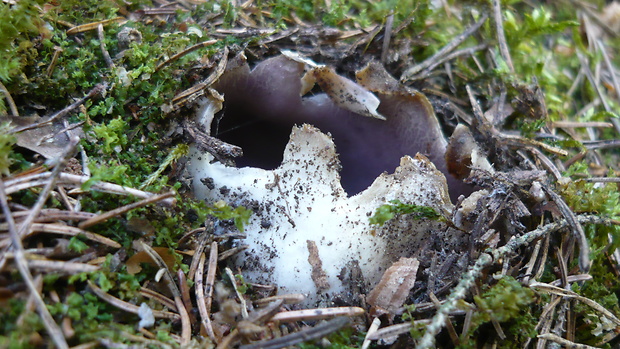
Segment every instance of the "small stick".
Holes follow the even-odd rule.
[[[193,280],[199,266],[199,262],[201,257],[204,253],[208,241],[211,234],[204,233],[200,236],[198,245],[194,252],[194,254],[191,262],[190,267],[188,274],[188,279]],[[183,240],[187,236],[191,234],[186,234],[180,239]],[[201,232],[206,230],[206,228],[199,228]]]
[[[0,82],[0,89],[5,96],[6,99],[9,105],[11,112],[13,116],[19,116],[18,110],[14,101],[7,88],[3,85],[1,81]]]
[[[513,65],[508,47],[503,26],[503,21],[501,11],[501,4],[499,0],[493,0],[493,10],[496,27],[496,31],[500,52],[504,60],[508,66],[512,74],[516,73]]]
[[[218,40],[207,40],[209,41],[202,42],[189,47],[183,51],[176,54],[171,57],[167,60],[163,62],[156,67],[155,72],[157,72],[163,68],[177,60],[183,56],[196,50],[205,47],[212,45],[218,42]]]
[[[375,317],[369,328],[362,344],[362,345],[361,349],[367,349],[370,345],[372,341],[370,338],[377,332],[381,324],[381,320],[377,317]]]
[[[206,281],[204,286],[206,295],[205,302],[207,309],[211,309],[215,279],[217,269],[217,265],[218,259],[217,260],[218,252],[218,246],[216,242],[213,242],[211,246]]]
[[[247,319],[249,315],[247,309],[247,305],[245,299],[239,290],[237,284],[235,277],[231,269],[227,267],[226,266],[225,271],[226,273],[230,279],[232,285],[239,300],[241,304],[241,314],[243,318],[243,319]]]
[[[597,347],[593,347],[585,344],[581,344],[573,342],[558,336],[554,334],[548,333],[544,333],[546,334],[541,334],[537,336],[537,338],[545,340],[549,340],[561,345],[562,346],[568,349],[597,349]]]
[[[610,183],[620,183],[620,177],[594,177],[590,178],[586,178],[582,179],[583,181],[590,182]]]
[[[57,63],[58,59],[60,55],[63,51],[61,47],[55,46],[54,49],[54,53],[51,61],[46,71],[46,77],[51,78]]]
[[[61,110],[55,113],[48,117],[43,121],[29,125],[12,129],[8,132],[11,134],[17,133],[33,129],[52,123],[53,121],[62,117],[81,105],[89,99],[94,97],[95,95],[102,94],[107,88],[107,83],[102,83],[96,85],[86,96],[82,98]]]
[[[214,332],[209,313],[209,310],[206,306],[203,283],[203,277],[205,260],[205,256],[203,252],[201,252],[198,264],[198,268],[195,274],[195,288],[196,300],[200,316],[204,327],[207,334],[211,340],[215,342],[217,340]]]
[[[387,17],[385,25],[385,30],[382,48],[381,58],[381,62],[385,65],[387,63],[387,59],[389,48],[390,41],[392,33],[393,24],[394,18],[394,14],[390,13]]]
[[[293,345],[307,341],[321,338],[342,328],[350,323],[350,319],[346,317],[341,317],[326,322],[307,329],[296,332],[274,339],[253,344],[240,346],[239,349],[276,349],[293,346]]]
[[[48,233],[72,236],[76,236],[81,235],[90,240],[115,248],[119,248],[122,246],[115,241],[101,235],[89,232],[78,228],[56,223],[33,223],[31,228],[25,236],[30,236],[36,233]],[[0,248],[9,246],[10,242],[7,240],[0,240]]]
[[[421,72],[409,78],[411,81],[424,79],[426,77],[438,66],[454,59],[460,56],[469,55],[473,55],[475,52],[483,50],[487,48],[489,44],[480,44],[474,46],[461,49],[453,52],[446,56],[439,59]]]
[[[570,226],[573,233],[579,244],[579,265],[582,272],[586,273],[590,270],[591,262],[589,256],[590,250],[587,238],[582,226],[578,221],[574,213],[566,203],[563,198],[553,191],[547,185],[543,184],[542,188],[556,204],[556,205]]]
[[[331,308],[326,308],[308,309],[282,312],[275,315],[271,320],[275,322],[281,322],[310,321],[314,321],[333,317],[344,316],[350,317],[355,316],[360,316],[365,314],[364,309],[359,307],[335,307]]]
[[[154,300],[174,311],[178,311],[176,305],[173,300],[157,292],[152,290],[145,287],[141,287],[140,292],[141,295],[146,298]]]
[[[581,128],[592,127],[605,128],[609,128],[613,127],[613,124],[608,122],[585,122],[563,121],[555,121],[551,123],[551,128]]]
[[[142,207],[155,202],[162,201],[165,199],[173,197],[177,194],[174,190],[166,193],[152,196],[135,203],[129,204],[115,209],[99,215],[84,221],[78,224],[78,228],[84,229],[96,224],[103,222],[111,218],[122,214],[137,208]]]
[[[86,24],[76,26],[71,28],[72,29],[67,30],[66,34],[69,35],[75,34],[88,31],[97,29],[99,25],[108,25],[113,23],[126,21],[127,20],[123,17],[118,17],[114,18]]]
[[[406,70],[402,75],[400,79],[402,83],[403,82],[409,81],[412,76],[424,69],[428,67],[442,57],[457,47],[482,26],[488,17],[488,14],[482,14],[481,19],[472,26],[456,37],[449,43],[432,56],[427,59],[421,63]]]
[[[254,301],[254,304],[258,306],[271,303],[271,302],[279,300],[283,300],[285,304],[297,304],[302,302],[305,300],[305,296],[302,294],[286,294],[282,295],[279,295],[267,297]]]
[[[159,254],[148,245],[142,241],[139,241],[139,245],[151,258],[157,265],[161,269],[164,271],[163,276],[167,286],[172,293],[177,309],[181,318],[182,327],[181,338],[181,345],[187,345],[191,339],[191,324],[187,310],[184,306],[181,293],[174,281],[170,271]]]
[[[29,269],[27,261],[24,254],[24,248],[21,239],[21,235],[16,226],[11,214],[5,190],[3,181],[0,181],[0,203],[3,212],[9,225],[9,231],[13,246],[15,263],[32,296],[37,308],[40,317],[47,331],[57,348],[62,349],[68,349],[69,347],[59,326],[55,322],[48,310],[43,300],[41,295],[38,291]],[[22,228],[29,228],[27,224],[22,224]]]
[[[177,272],[177,277],[179,281],[179,286],[181,293],[181,297],[184,305],[188,312],[190,315],[193,308],[191,301],[190,294],[190,288],[187,282],[187,279],[183,270],[179,269]]]
[[[98,38],[100,42],[100,48],[102,52],[103,57],[109,69],[114,69],[115,65],[111,58],[109,53],[106,47],[105,40],[105,35],[103,25],[101,22],[97,27],[98,34]]]
[[[109,294],[105,292],[91,281],[89,279],[87,282],[93,293],[103,300],[111,305],[120,309],[134,314],[138,314],[140,307],[130,303],[124,301]],[[171,312],[155,310],[152,310],[154,317],[174,320],[177,321],[180,317],[179,315]]]
[[[37,186],[44,185],[51,175],[51,172],[44,172],[42,173],[36,173],[7,180],[5,182],[6,191],[9,195],[18,191]],[[97,191],[109,193],[113,194],[128,195],[134,196],[138,198],[148,198],[157,195],[152,193],[140,190],[106,182],[99,182],[92,185],[90,189]],[[79,187],[91,179],[91,176],[82,176],[66,173],[60,173],[58,181],[58,184],[69,186]],[[177,200],[174,199],[166,199],[161,202],[172,207]]]

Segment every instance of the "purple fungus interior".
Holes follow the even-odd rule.
[[[376,93],[381,102],[377,111],[388,119],[383,120],[362,116],[339,107],[323,92],[300,97],[301,79],[305,66],[284,56],[277,56],[259,63],[251,72],[246,64],[230,68],[224,73],[215,87],[225,97],[224,108],[212,123],[211,134],[226,142],[243,147],[244,155],[236,160],[237,165],[273,169],[279,166],[293,125],[311,124],[333,137],[342,167],[340,174],[343,188],[351,196],[364,190],[383,172],[391,173],[399,165],[401,157],[405,155],[413,156],[418,152],[428,157],[446,177],[452,201],[462,194],[471,193],[471,188],[448,173],[444,156],[447,144],[428,100],[418,93],[413,96]]]

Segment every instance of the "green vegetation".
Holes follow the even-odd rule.
[[[411,219],[420,219],[424,218],[435,219],[440,219],[441,217],[433,208],[419,205],[405,204],[397,200],[391,200],[389,204],[381,205],[369,219],[370,223],[373,224],[382,225],[393,218],[397,215],[402,215],[406,214],[411,215]]]

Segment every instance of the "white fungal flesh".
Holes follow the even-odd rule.
[[[369,225],[369,218],[379,206],[395,199],[407,203],[431,207],[445,216],[453,209],[448,196],[445,178],[425,156],[403,157],[400,165],[393,174],[381,174],[367,190],[349,198],[342,188],[338,171],[340,166],[332,139],[312,126],[294,127],[280,167],[272,171],[249,167],[240,168],[228,167],[217,162],[211,164],[212,156],[193,150],[189,170],[194,176],[194,190],[197,197],[211,202],[223,200],[235,205],[244,205],[253,209],[255,213],[246,228],[248,249],[238,257],[237,262],[249,281],[278,285],[282,293],[305,293],[311,302],[337,295],[350,301],[351,282],[360,281],[366,288],[371,288],[380,280],[382,273],[401,256],[410,256],[423,247],[432,234],[447,234],[445,224],[436,221],[396,219],[380,228]],[[308,239],[316,243],[320,260],[329,285],[329,289],[318,289],[312,277],[312,266],[309,260]],[[346,275],[354,274],[356,262],[362,273],[361,280],[353,280]],[[457,237],[445,235],[440,238],[458,245]],[[204,179],[210,179],[212,190],[204,184]]]

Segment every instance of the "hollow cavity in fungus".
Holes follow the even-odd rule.
[[[357,73],[357,83],[339,76],[329,68],[286,55],[280,55],[263,61],[252,70],[238,57],[230,62],[227,69],[214,88],[224,96],[223,116],[219,119],[207,114],[206,123],[212,135],[243,148],[244,157],[237,160],[238,169],[214,162],[212,156],[194,151],[189,169],[193,173],[195,195],[210,202],[221,200],[252,208],[255,213],[246,229],[248,249],[236,260],[250,281],[277,284],[282,291],[307,294],[309,302],[339,298],[349,302],[355,300],[355,295],[370,290],[390,265],[401,257],[415,257],[424,249],[455,251],[464,247],[462,234],[441,221],[396,219],[382,227],[372,227],[367,220],[379,206],[395,199],[407,203],[430,207],[448,218],[453,208],[450,198],[472,190],[448,174],[444,155],[447,143],[428,101],[424,96],[399,84],[378,64],[371,64]],[[309,90],[308,82],[316,82],[323,92],[302,98],[301,93]]]

